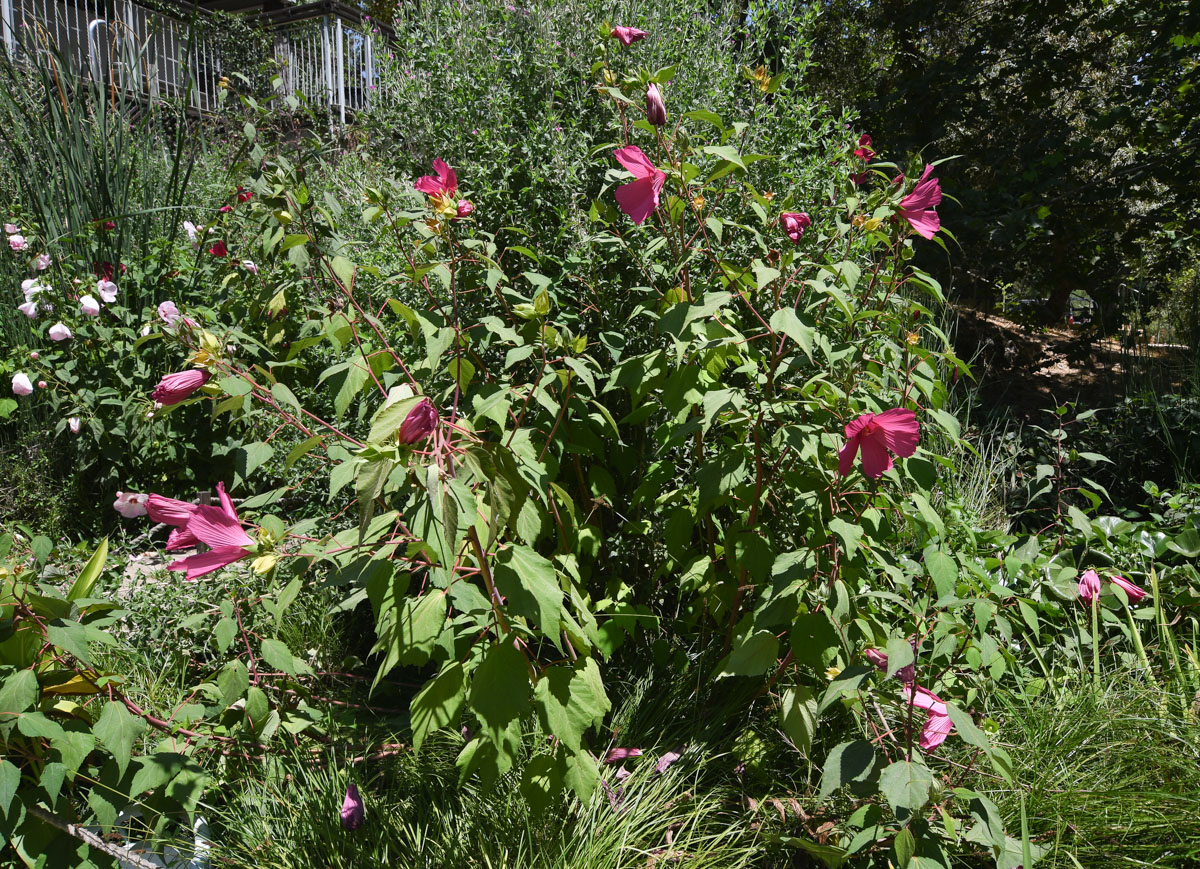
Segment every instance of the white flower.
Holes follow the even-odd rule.
[[[30,319],[37,317],[38,305],[35,301],[28,301],[25,303],[18,306],[18,310]]]
[[[113,505],[114,509],[126,518],[133,518],[146,515],[148,511],[146,505],[150,495],[134,493],[125,493],[118,491],[116,500]]]
[[[72,333],[68,327],[60,321],[58,322],[48,330],[48,336],[55,341],[61,341],[66,340],[72,337]]]
[[[100,311],[100,305],[98,301],[90,295],[84,295],[80,300],[81,311],[85,316],[95,317],[99,315]]]
[[[256,275],[258,274],[258,267],[253,261],[249,260],[242,261],[242,266],[248,271]]]
[[[68,419],[68,424],[70,429],[73,434],[79,434],[81,430],[81,419],[78,417],[72,417]]]
[[[10,234],[16,234],[20,232],[20,228],[15,224],[9,223],[5,223],[3,226],[4,232]]]
[[[157,310],[159,316],[168,327],[173,326],[181,317],[179,310],[173,301],[168,300],[163,302],[158,305]]]
[[[104,303],[111,304],[116,301],[117,293],[118,289],[115,283],[106,279],[100,279],[97,283],[96,289]]]
[[[51,259],[48,253],[42,253],[37,256],[34,261],[34,268],[38,271],[43,271],[51,265]]]
[[[19,372],[12,377],[11,387],[14,394],[19,395],[30,395],[33,391],[33,386],[28,376],[24,372]]]

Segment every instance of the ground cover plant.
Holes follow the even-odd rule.
[[[611,19],[603,9],[428,5],[396,46],[395,70],[413,91],[369,122],[408,138],[364,172],[304,127],[323,124],[302,102],[228,89],[223,176],[166,204],[162,228],[107,262],[92,254],[117,228],[14,210],[8,241],[14,330],[3,358],[7,416],[77,456],[103,535],[76,544],[34,512],[5,516],[0,535],[0,854],[12,865],[134,865],[148,853],[227,866],[970,866],[1185,865],[1196,858],[1198,497],[1194,486],[1148,487],[1140,511],[1121,511],[1095,476],[1110,459],[1085,441],[1090,413],[1064,405],[1038,433],[1033,466],[974,435],[962,391],[971,374],[944,331],[945,291],[916,261],[924,247],[954,255],[935,155],[894,154],[810,96],[802,80],[809,18],[727,9]],[[115,134],[84,111],[62,119],[108,143]],[[465,125],[516,118],[473,147]],[[721,59],[672,49],[716,40],[731,47]],[[563,43],[575,65],[529,72]],[[524,67],[520,87],[487,73],[489,52],[498,67]],[[490,43],[465,38],[475,16],[495,27]],[[475,118],[452,110],[483,93]]]

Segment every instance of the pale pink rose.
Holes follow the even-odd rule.
[[[72,337],[73,333],[66,325],[59,321],[48,330],[48,336],[55,341],[63,341]]]
[[[19,372],[12,377],[11,387],[14,394],[19,395],[30,395],[33,391],[33,386],[28,376],[24,372]]]
[[[80,300],[80,307],[83,314],[90,317],[95,317],[99,315],[101,307],[98,301],[90,295],[84,295]]]

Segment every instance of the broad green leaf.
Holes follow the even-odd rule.
[[[523,654],[512,645],[511,639],[506,638],[491,646],[473,676],[470,693],[470,706],[479,718],[494,742],[501,741],[507,728],[530,709],[530,689],[528,664]]]
[[[731,651],[718,670],[717,676],[761,676],[770,671],[778,658],[778,641],[772,632],[763,630],[753,634]]]
[[[497,590],[507,599],[505,609],[535,622],[543,634],[561,649],[561,616],[563,601],[563,593],[553,564],[527,546],[515,545],[504,551],[494,569],[494,580]]]
[[[134,743],[147,727],[146,723],[139,717],[133,716],[122,702],[110,701],[105,706],[99,719],[93,728],[93,732],[97,740],[109,750],[117,764],[119,773],[122,777],[130,760],[132,747]]]
[[[815,327],[807,317],[801,318],[794,309],[789,307],[779,309],[770,317],[769,325],[774,331],[782,333],[796,343],[808,358],[812,360],[813,339],[816,331]]]
[[[921,763],[900,760],[885,768],[879,778],[879,788],[895,813],[902,809],[914,814],[928,802],[932,779],[931,771]]]
[[[7,817],[11,805],[20,785],[21,774],[19,768],[6,759],[0,759],[0,811]]]
[[[373,417],[368,440],[372,443],[383,444],[398,430],[408,415],[425,396],[416,395],[383,406]]]
[[[0,685],[0,724],[11,722],[13,716],[25,711],[37,704],[40,694],[40,690],[36,674],[32,669],[22,669],[6,677]]]
[[[460,715],[466,699],[466,688],[464,667],[460,662],[454,661],[446,664],[436,678],[430,680],[412,700],[410,706],[410,716],[412,728],[414,753],[419,753],[422,744],[429,734],[456,721]]]
[[[815,613],[802,613],[796,616],[790,638],[795,660],[799,663],[808,665],[819,672],[823,670],[833,658],[841,647],[841,640],[827,612],[823,610]]]
[[[823,802],[839,788],[847,783],[863,781],[868,777],[873,769],[875,760],[874,749],[869,742],[861,739],[849,742],[841,743],[832,750],[826,759],[819,788],[818,801]]]
[[[818,716],[818,709],[812,688],[808,686],[798,686],[787,689],[782,695],[780,712],[781,724],[794,745],[806,756],[809,752],[816,731]]]
[[[593,659],[588,658],[579,662],[573,670],[563,667],[550,667],[535,686],[534,700],[544,725],[549,732],[560,739],[573,753],[581,750],[583,735],[588,728],[601,723],[611,704],[605,692],[598,667]]]
[[[233,660],[226,664],[217,678],[217,686],[221,696],[220,709],[223,710],[243,696],[249,684],[249,673],[245,664],[239,660]]]

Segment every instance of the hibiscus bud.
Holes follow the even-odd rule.
[[[13,376],[11,383],[12,392],[17,395],[30,395],[33,391],[33,386],[27,375],[22,372],[19,372]]]
[[[249,272],[253,274],[258,274],[258,267],[253,261],[249,260],[242,261],[242,266]]]
[[[1089,603],[1099,595],[1101,590],[1101,582],[1099,577],[1095,570],[1089,569],[1083,573],[1077,585],[1078,593],[1084,602]]]
[[[617,25],[611,31],[610,36],[617,39],[626,47],[646,37],[648,33],[637,28]]]
[[[81,430],[81,419],[77,417],[71,417],[68,421],[69,428],[73,434],[79,434]]]
[[[433,433],[439,423],[439,415],[433,404],[427,399],[423,399],[410,411],[401,425],[398,434],[400,443],[410,445],[423,441]]]
[[[151,396],[154,401],[166,406],[177,404],[187,398],[209,380],[211,376],[209,372],[198,369],[190,369],[185,371],[169,374],[164,377],[154,389]]]
[[[340,813],[341,821],[344,828],[351,831],[356,830],[361,824],[364,818],[365,810],[364,804],[356,785],[352,783],[347,787]]]
[[[55,341],[61,341],[66,340],[72,337],[72,333],[68,327],[60,321],[53,326],[48,331],[48,336]]]
[[[1125,592],[1128,599],[1131,603],[1136,603],[1146,597],[1147,593],[1145,590],[1121,576],[1112,576],[1111,581]]]
[[[31,351],[29,355],[32,360],[36,360],[40,358],[38,351]]]
[[[464,218],[470,215],[474,210],[474,205],[469,201],[464,199],[460,199],[457,204],[456,213],[456,218]]]
[[[39,380],[37,385],[39,389],[43,389],[47,388],[48,383],[44,380]]]
[[[208,249],[208,253],[216,257],[224,257],[228,255],[227,247],[223,241],[218,240]]]
[[[650,83],[646,95],[646,109],[648,122],[655,126],[664,126],[667,122],[667,113],[661,93],[656,84]]]
[[[80,298],[81,311],[85,316],[95,317],[99,315],[100,311],[100,305],[98,301],[90,295],[86,295]]]

